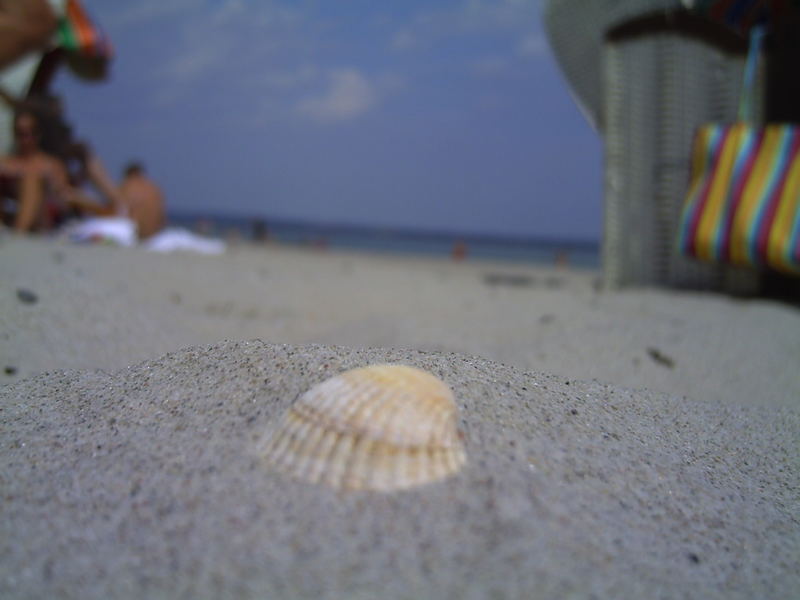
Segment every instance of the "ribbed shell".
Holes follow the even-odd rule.
[[[450,389],[439,379],[419,369],[398,365],[375,365],[345,372],[314,387],[300,397],[287,413],[273,435],[266,442],[263,454],[269,463],[279,470],[310,482],[322,482],[336,488],[388,491],[406,488],[437,480],[457,472],[467,462],[457,425],[457,409]]]

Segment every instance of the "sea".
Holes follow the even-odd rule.
[[[198,234],[221,238],[233,244],[241,242],[268,242],[320,249],[362,251],[372,253],[449,257],[468,260],[475,259],[543,265],[556,265],[595,269],[600,266],[600,250],[598,241],[573,239],[552,239],[537,237],[510,237],[465,233],[441,232],[317,223],[226,215],[214,215],[187,213],[175,213],[168,216],[170,226],[186,228]]]

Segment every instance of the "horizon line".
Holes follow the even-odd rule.
[[[600,246],[601,238],[561,237],[532,234],[528,236],[520,234],[485,233],[440,229],[416,228],[412,226],[376,225],[326,221],[316,221],[299,218],[283,217],[269,217],[257,214],[223,213],[213,211],[191,210],[179,210],[167,210],[168,221],[174,217],[180,220],[203,219],[214,221],[248,221],[253,222],[264,221],[268,228],[272,224],[341,232],[345,231],[378,233],[437,238],[447,237],[489,241],[545,242],[554,244],[563,243],[587,246]]]

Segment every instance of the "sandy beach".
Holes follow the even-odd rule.
[[[136,250],[2,236],[0,240],[0,417],[3,466],[0,477],[0,598],[792,598],[800,586],[800,311],[777,301],[672,290],[602,290],[597,272],[513,264],[326,252],[269,245],[232,247],[224,256],[162,255]],[[268,469],[258,453],[259,440],[300,394],[343,370],[378,362],[413,364],[443,379],[454,391],[468,455],[467,468],[449,479],[399,493],[341,492],[297,481]]]

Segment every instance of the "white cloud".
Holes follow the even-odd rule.
[[[326,12],[320,14],[308,5],[261,0],[141,0],[116,7],[115,21],[131,23],[126,35],[148,35],[155,25],[172,35],[153,39],[148,48],[157,58],[148,71],[148,94],[160,107],[203,98],[219,98],[236,95],[251,98],[253,105],[269,107],[264,114],[285,116],[290,113],[319,121],[339,121],[356,118],[399,91],[410,87],[409,81],[418,65],[402,63],[398,70],[410,69],[402,79],[388,72],[389,62],[380,67],[381,55],[342,55],[340,51],[351,52],[351,40],[340,37],[343,23]],[[481,77],[512,70],[513,62],[539,53],[542,36],[538,33],[537,0],[459,0],[448,8],[428,8],[410,17],[384,16],[379,28],[388,35],[377,37],[393,50],[426,49],[450,56],[446,68],[466,68]],[[482,37],[492,42],[491,58],[480,59],[486,43],[477,52],[456,38]],[[459,44],[454,52],[440,42],[452,40]],[[349,68],[330,69],[337,64],[353,65]],[[442,68],[435,60],[429,69]],[[365,75],[364,63],[369,63],[369,75]]]
[[[542,52],[542,35],[538,30],[540,26],[539,8],[540,0],[463,0],[446,8],[433,8],[416,13],[410,22],[400,25],[389,41],[389,47],[394,50],[405,50],[431,47],[449,39],[496,36],[511,40],[521,36],[523,40],[517,48],[510,44],[507,50],[509,57],[530,57]]]
[[[409,50],[419,45],[419,41],[414,34],[407,30],[400,30],[392,38],[390,44],[391,48],[395,50]]]
[[[534,34],[533,33],[525,36],[521,39],[517,47],[518,54],[523,57],[534,58],[545,56],[549,51],[549,45],[545,37],[541,34]]]
[[[535,11],[538,7],[538,0],[466,0],[461,6],[459,11],[456,15],[457,21],[462,27],[483,29],[492,28],[514,28],[530,23],[535,16]]]
[[[459,4],[450,9],[433,11],[418,15],[415,24],[416,30],[425,30],[429,34],[442,35],[484,32],[517,29],[526,29],[538,22],[539,0],[465,0]]]
[[[230,94],[262,93],[266,95],[283,93],[313,82],[317,76],[313,66],[298,65],[301,56],[307,55],[306,49],[315,43],[305,34],[306,24],[300,11],[267,1],[250,3],[240,0],[194,0],[185,11],[178,14],[176,8],[184,5],[185,0],[166,0],[163,9],[158,3],[145,0],[142,6],[117,15],[117,19],[127,20],[144,33],[149,29],[147,18],[155,19],[163,28],[165,20],[171,20],[172,37],[152,40],[159,48],[160,61],[151,68],[150,94],[154,103],[160,106],[178,103],[197,96],[200,85],[205,96],[218,93],[221,81]]]
[[[227,39],[219,38],[212,44],[194,44],[191,51],[175,54],[159,67],[159,72],[165,79],[181,84],[201,78],[205,74],[209,73],[212,69],[225,64],[226,58],[230,45]]]
[[[327,88],[321,94],[303,99],[297,105],[298,112],[319,121],[329,122],[346,120],[354,118],[367,111],[374,106],[377,100],[377,93],[374,85],[369,82],[359,71],[353,68],[334,69],[328,73]]]
[[[126,3],[125,8],[118,12],[114,13],[107,6],[103,9],[111,14],[103,19],[111,26],[124,27],[137,25],[171,16],[178,15],[186,11],[190,11],[197,6],[197,0],[141,0]]]

